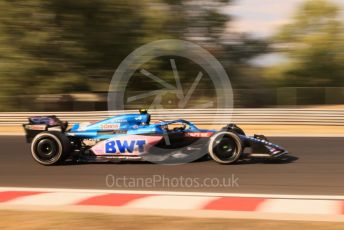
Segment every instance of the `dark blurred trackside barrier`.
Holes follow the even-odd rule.
[[[267,108],[302,107],[324,105],[344,105],[344,87],[314,87],[310,88],[304,87],[297,88],[255,89],[234,89],[234,108]],[[10,99],[15,104],[10,107],[1,106],[0,111],[3,112],[38,111],[102,111],[107,110],[107,92],[94,92],[96,93],[72,94],[58,94],[23,96],[19,95]],[[148,107],[151,103],[151,99],[143,99],[126,105],[125,109],[135,109],[143,107]],[[164,108],[177,109],[176,103],[168,104],[161,103]],[[187,106],[197,108],[197,97],[196,100],[190,102]],[[1,100],[5,101],[8,99],[2,96]],[[143,92],[134,92],[138,94]],[[212,98],[207,99],[212,101]]]

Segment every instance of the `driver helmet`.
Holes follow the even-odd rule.
[[[142,109],[144,108],[140,109],[139,108],[139,113],[142,114],[147,114],[148,110],[147,112],[147,109]]]

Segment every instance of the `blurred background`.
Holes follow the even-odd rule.
[[[286,1],[268,0],[264,1],[248,0],[118,0],[114,1],[102,0],[1,0],[0,8],[0,111],[60,111],[107,110],[107,93],[113,73],[124,58],[138,47],[149,42],[161,39],[180,39],[194,42],[207,50],[219,60],[230,77],[234,93],[234,106],[239,108],[278,107],[336,106],[344,104],[344,2],[340,0],[292,0]],[[179,74],[183,81],[191,83],[196,76],[198,67],[186,60],[181,60],[177,63]],[[174,80],[172,75],[167,73],[171,68],[163,59],[150,64],[152,73]],[[203,100],[211,99],[213,90],[208,81],[203,81],[199,86],[199,97]],[[143,81],[139,84],[130,84],[127,88],[132,92],[140,92],[154,86],[154,82]],[[140,108],[143,102],[138,102]]]

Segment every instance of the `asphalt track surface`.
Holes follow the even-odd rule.
[[[218,192],[235,193],[293,194],[316,195],[344,195],[344,163],[343,138],[289,137],[275,137],[270,140],[283,146],[290,151],[293,158],[289,161],[281,163],[274,162],[254,161],[244,162],[233,165],[220,165],[212,161],[195,162],[181,165],[162,165],[147,163],[101,163],[53,166],[48,167],[39,165],[30,156],[30,145],[26,144],[23,136],[1,136],[0,141],[0,186],[23,187],[79,188],[102,189],[108,189],[176,191]],[[226,179],[225,183],[222,178],[233,178],[232,184]],[[206,184],[204,178],[214,179],[213,181],[207,180]],[[216,186],[224,183],[226,186]],[[189,182],[193,180],[198,182]]]

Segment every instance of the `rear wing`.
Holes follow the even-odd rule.
[[[30,143],[36,135],[42,132],[47,131],[52,131],[65,132],[68,126],[68,122],[62,121],[58,118],[56,116],[52,115],[53,116],[40,116],[30,117],[28,118],[28,122],[27,124],[23,124],[23,127],[25,131],[26,137],[27,142]]]

